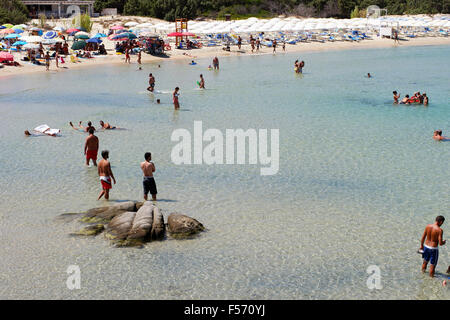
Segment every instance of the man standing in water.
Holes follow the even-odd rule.
[[[84,153],[86,157],[86,166],[89,166],[90,159],[92,159],[94,166],[97,166],[96,159],[97,161],[97,156],[99,145],[99,141],[98,137],[94,135],[94,129],[90,127],[89,131],[89,135],[86,139],[84,149]]]
[[[149,87],[147,89],[148,91],[152,92],[154,91],[155,83],[155,79],[151,72],[149,75]]]
[[[101,199],[104,194],[106,200],[110,199],[109,198],[109,191],[112,187],[111,178],[115,185],[116,181],[111,169],[110,162],[108,161],[109,155],[109,151],[107,150],[103,150],[101,154],[103,158],[99,163],[98,166],[98,172],[100,179],[100,180],[102,187],[102,191],[99,196],[98,199],[99,200]]]
[[[150,192],[153,201],[156,201],[157,190],[155,181],[153,176],[153,172],[155,172],[155,166],[153,162],[151,162],[151,154],[152,153],[148,152],[144,155],[145,160],[146,161],[142,162],[140,166],[142,170],[144,175],[143,179],[144,199],[147,200],[148,198],[148,193]]]
[[[205,82],[202,74],[200,74],[200,79],[199,86],[201,89],[205,89]]]
[[[174,107],[176,110],[180,108],[178,99],[179,95],[179,87],[176,87],[174,92],[173,93],[173,99]]]
[[[213,66],[215,71],[216,69],[219,70],[219,58],[218,60],[217,55],[213,60]]]
[[[422,272],[425,272],[429,261],[431,265],[429,273],[430,277],[434,277],[436,265],[437,265],[438,261],[439,252],[438,247],[440,245],[445,245],[446,241],[443,238],[443,230],[439,227],[444,223],[445,219],[443,216],[437,216],[435,220],[434,224],[430,224],[426,226],[425,230],[422,237],[421,242],[420,250],[423,251],[422,256],[423,257]]]

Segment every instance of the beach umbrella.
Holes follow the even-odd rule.
[[[56,33],[58,32],[53,31],[49,31],[45,33],[42,37],[44,39],[51,39],[56,38],[58,34]]]
[[[86,44],[87,43],[83,40],[78,41],[74,42],[71,48],[73,50],[80,50],[85,48]]]
[[[7,61],[14,61],[14,59],[13,55],[6,52],[0,52],[0,62]]]
[[[125,29],[120,29],[122,30],[118,30],[115,34],[126,33],[124,32],[129,32],[129,31]]]
[[[89,35],[82,34],[80,35],[75,35],[75,38],[78,39],[82,39],[86,40],[90,38]]]
[[[17,41],[13,43],[12,46],[22,46],[28,43],[24,41]]]
[[[117,25],[110,28],[112,30],[119,30],[124,29],[124,27],[119,25]]]
[[[107,35],[102,33],[98,33],[92,38],[100,38],[107,37]]]
[[[53,38],[55,39],[44,39],[42,42],[42,43],[47,45],[54,44],[58,42],[62,42],[62,39],[57,39]]]
[[[179,32],[173,32],[166,35],[169,37],[176,37],[183,36],[183,33]]]
[[[83,35],[89,36],[89,34],[88,33],[83,31],[80,31],[76,33],[75,34],[76,37]]]
[[[102,40],[98,38],[95,37],[90,39],[86,42],[89,43],[102,43]]]
[[[20,34],[24,32],[25,31],[21,29],[17,29],[15,28],[13,29],[16,34]]]
[[[135,39],[138,37],[135,34],[131,33],[122,33],[117,35],[116,35],[111,38],[112,40],[125,39]]]
[[[182,35],[185,36],[195,36],[195,34],[190,32],[182,32]]]
[[[42,42],[42,38],[38,36],[25,36],[27,37],[23,37],[20,39],[29,43],[37,43]]]
[[[74,28],[70,28],[66,30],[67,35],[68,34],[72,34],[70,33],[76,32],[74,33],[81,31],[78,29]]]
[[[132,27],[138,25],[138,23],[136,22],[129,22],[125,23],[125,26],[130,27]]]
[[[7,27],[1,26],[0,25],[0,30],[5,29]]]
[[[2,26],[8,29],[14,28],[13,27],[13,25],[11,24],[3,24]]]
[[[16,39],[21,37],[22,36],[18,34],[14,34],[15,33],[11,34],[8,34],[8,35],[3,38],[5,39]]]
[[[25,43],[27,44],[23,45],[23,48],[26,49],[39,49],[40,47],[40,45],[35,43]]]
[[[65,31],[65,29],[63,27],[57,26],[53,28],[53,30],[61,32]]]
[[[16,32],[12,29],[7,28],[9,29],[4,29],[0,31],[0,34],[9,34],[14,33]]]

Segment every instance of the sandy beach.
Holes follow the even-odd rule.
[[[373,37],[373,39],[356,42],[343,41],[325,42],[304,42],[293,45],[286,44],[286,51],[282,50],[281,45],[277,50],[277,54],[313,52],[336,50],[346,50],[365,49],[398,47],[421,46],[450,45],[450,38],[446,37],[421,37],[406,39],[398,44],[394,44],[393,40],[385,38]],[[167,57],[160,57],[154,56],[144,53],[142,56],[142,63],[154,63],[164,60],[184,59],[187,60],[218,57],[225,56],[247,56],[273,54],[272,48],[262,46],[259,52],[252,53],[250,45],[242,45],[241,50],[238,50],[237,46],[231,46],[231,52],[223,50],[222,46],[206,47],[199,49],[184,50],[174,49],[175,45],[171,42],[172,51],[166,51]],[[114,46],[115,42],[105,39],[104,43],[108,53],[108,56],[100,56],[90,59],[80,59],[81,63],[72,63],[66,60],[66,63],[57,68],[53,59],[51,62],[50,72],[64,72],[74,69],[106,64],[119,64],[124,63],[125,57],[115,53]],[[17,75],[40,72],[46,72],[45,66],[37,66],[30,63],[20,61],[25,53],[14,53],[15,61],[19,61],[23,66],[19,67],[6,66],[0,70],[0,77],[6,77]],[[94,22],[92,32],[105,32],[105,26],[129,21],[132,17],[121,17],[121,19],[114,20],[110,18],[107,23],[100,21]],[[60,20],[53,26],[66,26],[68,21]],[[137,64],[137,55],[131,55],[131,64]],[[150,19],[151,22],[156,23],[159,19]],[[140,20],[135,17],[135,21]]]

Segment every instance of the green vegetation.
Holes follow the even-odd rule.
[[[281,14],[311,17],[334,17],[345,18],[365,16],[365,9],[370,5],[377,5],[388,10],[388,14],[417,14],[450,13],[450,0],[96,0],[95,9],[98,13],[104,8],[117,8],[120,14],[129,15],[149,16],[172,21],[178,18],[194,19],[199,17],[218,18],[224,18],[225,14],[231,14],[232,19],[246,18],[252,16],[263,18],[276,16]]]
[[[0,25],[10,23],[14,25],[19,24],[25,23],[28,19],[27,17],[28,11],[25,5],[19,0],[0,0]]]

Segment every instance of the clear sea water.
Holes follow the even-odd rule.
[[[134,64],[0,78],[0,299],[77,299],[82,298],[119,299],[450,299],[450,291],[441,284],[450,261],[447,246],[441,248],[436,280],[420,273],[421,257],[416,253],[424,227],[442,213],[449,221],[450,142],[435,142],[432,138],[433,130],[440,129],[450,136],[450,87],[449,46],[436,46],[324,52],[221,58],[221,72],[207,71],[210,60],[198,60],[198,66],[189,66],[186,61],[163,61],[158,64],[146,64],[140,72]],[[129,130],[99,132],[100,149],[110,149],[110,158],[117,181],[111,192],[112,202],[142,199],[140,163],[145,151],[152,151],[156,169],[159,205],[165,216],[174,211],[185,213],[201,221],[209,230],[193,240],[169,240],[149,243],[143,248],[115,248],[101,235],[94,238],[75,238],[68,235],[84,226],[76,220],[57,219],[61,213],[79,212],[108,203],[96,200],[100,188],[96,168],[84,166],[83,146],[85,134],[70,129],[68,121],[92,120],[97,127],[100,119]],[[276,176],[259,176],[259,165],[174,165],[171,161],[171,133],[178,128],[193,130],[194,120],[202,120],[204,129],[280,129],[280,170]],[[430,98],[430,106],[392,106],[392,90],[402,93],[426,92]],[[44,123],[62,130],[62,137],[24,137],[23,132]],[[68,265],[79,265],[81,272],[81,290],[69,290],[66,286]],[[370,264],[381,269],[382,290],[369,290],[366,284]],[[156,89],[164,92],[153,96],[145,93],[150,71],[156,76]],[[176,85],[181,88],[180,111],[173,111],[171,92]],[[293,73],[294,59],[306,61],[303,77]],[[204,73],[207,91],[197,90],[195,84],[200,73]],[[444,225],[444,235],[448,231],[448,220]],[[364,77],[369,71],[374,78]]]

